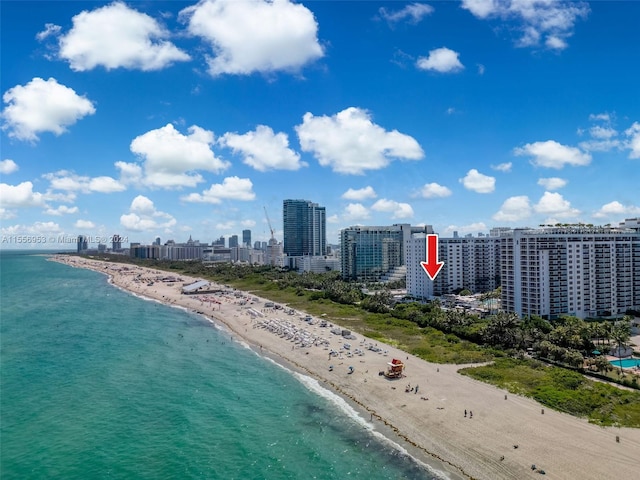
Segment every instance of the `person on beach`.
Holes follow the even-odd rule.
[[[466,419],[467,415],[467,411],[465,408],[464,412],[464,416]]]

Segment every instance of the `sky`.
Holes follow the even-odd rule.
[[[477,0],[420,2],[245,0],[205,0],[198,2],[3,1],[1,5],[1,105],[0,208],[2,248],[23,247],[30,241],[40,247],[63,248],[64,238],[85,234],[93,243],[117,234],[132,242],[196,239],[206,243],[251,229],[253,241],[270,239],[265,209],[278,238],[282,240],[282,200],[305,199],[326,207],[328,243],[339,244],[339,230],[353,225],[430,224],[440,236],[486,233],[493,227],[530,227],[560,223],[614,224],[640,213],[640,1],[563,2],[547,0]]]

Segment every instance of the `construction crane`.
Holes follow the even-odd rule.
[[[275,243],[275,240],[274,230],[272,227],[267,211],[265,206],[263,206],[263,207],[268,224],[270,230],[271,236],[271,240],[273,240],[274,242],[271,243]]]

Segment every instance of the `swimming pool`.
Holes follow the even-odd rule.
[[[640,359],[636,358],[625,358],[627,359],[617,360],[611,360],[610,362],[613,366],[617,367],[628,368],[640,367]]]

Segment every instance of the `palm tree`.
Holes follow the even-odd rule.
[[[625,316],[622,321],[616,323],[612,330],[612,337],[616,345],[616,350],[618,351],[620,362],[620,370],[622,373],[622,352],[625,351],[628,346],[631,335],[631,327],[629,321],[627,321]]]

